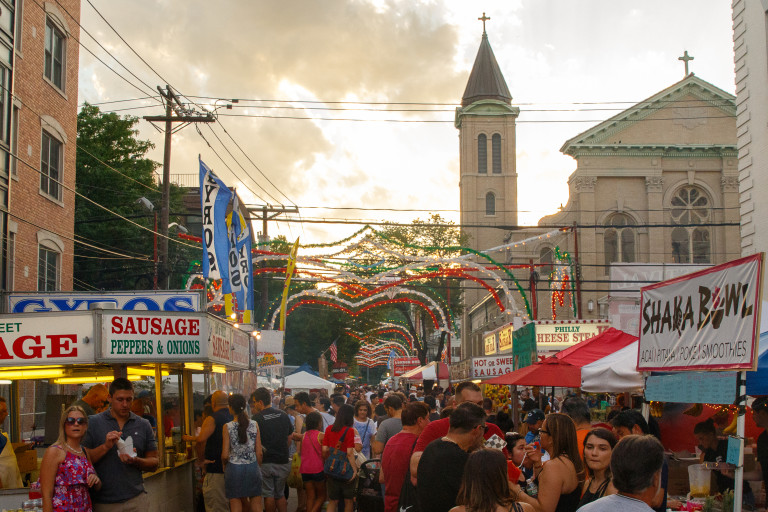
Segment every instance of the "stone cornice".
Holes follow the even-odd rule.
[[[465,107],[457,107],[455,115],[455,127],[460,129],[462,118],[466,116],[487,117],[506,117],[511,116],[516,118],[520,112],[519,107],[512,106],[500,101],[487,99],[475,102]]]
[[[651,144],[643,145],[608,145],[586,144],[575,144],[570,146],[567,154],[576,158],[584,156],[629,156],[648,157],[652,156],[670,158],[682,157],[689,158],[725,157],[738,157],[737,145],[655,145]]]

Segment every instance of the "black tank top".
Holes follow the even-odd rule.
[[[598,488],[594,493],[590,492],[588,484],[586,489],[578,505],[579,508],[600,498],[603,497],[606,490],[611,479],[606,479]]]
[[[206,465],[206,471],[209,473],[223,473],[223,467],[221,458],[223,445],[223,428],[225,424],[233,420],[233,418],[226,406],[213,413],[213,417],[215,421],[215,428],[213,434],[207,439],[205,447],[205,459],[215,461]]]
[[[555,512],[574,512],[578,509],[581,496],[581,486],[577,485],[575,489],[571,492],[567,494],[561,494],[560,498],[556,507]]]

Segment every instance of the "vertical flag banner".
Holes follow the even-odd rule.
[[[336,341],[334,341],[330,347],[330,357],[333,362],[337,362],[337,357],[338,357]]]
[[[253,307],[252,271],[251,245],[252,241],[250,225],[250,220],[242,206],[239,196],[235,192],[234,196],[232,212],[228,217],[228,237],[230,246],[228,259],[230,276],[231,290],[236,300],[237,310],[243,313],[242,323],[251,323],[251,311]],[[227,315],[232,314],[232,300],[227,300]]]
[[[228,252],[229,246],[227,234],[226,211],[233,192],[226,186],[200,158],[199,164],[203,237],[203,256],[202,261],[204,278],[222,279],[222,294],[231,294],[229,279]]]
[[[387,366],[390,370],[394,370],[394,361],[396,357],[396,353],[394,349],[392,349],[389,355]]]
[[[280,313],[280,330],[285,332],[286,308],[287,298],[291,280],[296,264],[296,260],[299,243],[299,238],[297,238],[291,250],[286,268],[286,277],[282,297]]]

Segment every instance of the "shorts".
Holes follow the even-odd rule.
[[[357,479],[355,478],[349,481],[344,481],[328,477],[326,481],[327,497],[330,500],[353,499],[355,491],[355,486]]]
[[[317,473],[303,473],[301,474],[303,482],[323,482],[326,480],[326,476],[324,472]]]
[[[286,462],[285,464],[265,463],[261,465],[261,472],[263,480],[263,497],[277,499],[284,498],[284,491],[287,478],[290,472],[291,466],[291,462]]]

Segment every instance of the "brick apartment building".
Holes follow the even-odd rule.
[[[80,0],[59,0],[53,2],[14,0],[0,0],[0,67],[3,90],[0,128],[0,184],[4,232],[8,235],[3,241],[2,288],[8,291],[32,291],[71,290],[73,277],[76,133],[77,128]],[[8,155],[8,149],[19,158]]]

